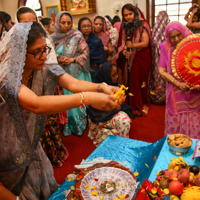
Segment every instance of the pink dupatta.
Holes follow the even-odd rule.
[[[166,103],[169,114],[173,115],[174,114],[179,113],[190,112],[200,107],[200,91],[196,90],[191,90],[187,92],[183,92],[178,88],[172,84],[168,82],[167,85]],[[167,68],[168,73],[173,76],[174,76],[172,72],[171,66],[171,62],[172,54],[177,45],[175,45],[171,44],[169,35],[172,30],[176,29],[180,31],[183,34],[184,38],[188,36],[193,34],[190,30],[179,22],[175,21],[174,22],[170,22],[166,27],[165,33],[166,37],[166,41],[163,42],[160,46],[161,50],[161,54],[159,63],[159,67],[162,67]]]

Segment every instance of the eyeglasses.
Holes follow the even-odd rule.
[[[44,52],[47,56],[51,51],[51,48],[47,46],[46,46],[44,50],[43,51],[31,52],[27,51],[27,53],[34,55],[35,60],[36,59],[40,59],[43,55]]]
[[[91,28],[91,25],[82,25],[81,28],[86,29],[87,28]]]

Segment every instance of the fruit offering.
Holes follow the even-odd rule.
[[[167,141],[171,144],[175,146],[182,147],[187,147],[192,145],[192,140],[188,137],[182,134],[173,134],[175,135],[170,135],[167,139]]]
[[[187,168],[188,168],[188,163],[186,162],[184,162],[184,160],[182,156],[177,157],[179,158],[171,158],[171,161],[168,166],[168,171],[169,171],[173,170],[177,172],[182,169]]]
[[[179,156],[178,158],[171,158],[171,162],[169,163],[168,168],[167,170],[163,170],[157,173],[157,177],[155,181],[160,187],[164,193],[169,195],[170,199],[171,200],[180,200],[178,199],[185,200],[196,200],[197,195],[198,196],[200,200],[200,169],[199,167],[195,165],[191,166],[190,167],[186,161],[185,163],[183,157]]]

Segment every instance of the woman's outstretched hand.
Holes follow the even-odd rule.
[[[100,89],[99,87],[100,91],[98,92],[100,92],[111,95],[116,93],[120,88],[116,86],[112,86],[108,85],[102,83],[101,85],[100,83]]]
[[[102,110],[110,111],[114,109],[120,109],[120,102],[116,103],[117,98],[107,94],[103,93],[86,92],[84,93],[85,97],[85,101],[86,105],[89,105],[97,109]]]

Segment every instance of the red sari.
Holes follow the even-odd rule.
[[[134,113],[136,114],[143,115],[141,114],[146,115],[148,111],[149,97],[148,99],[149,85],[149,81],[151,66],[151,34],[150,27],[148,21],[145,20],[144,16],[138,8],[137,8],[139,12],[139,19],[142,20],[142,25],[138,27],[137,28],[137,29],[133,31],[130,38],[133,43],[137,43],[141,42],[143,32],[145,31],[148,33],[149,37],[149,46],[145,48],[141,49],[133,49],[129,61],[130,70],[129,73],[129,92],[130,92],[134,95],[133,97],[129,97],[129,104],[132,108]],[[117,64],[118,66],[121,70],[122,71],[121,78],[123,84],[127,85],[127,81],[128,77],[127,72],[127,60],[123,54],[124,47],[126,40],[125,30],[121,27],[119,35],[118,52]],[[122,22],[125,22],[124,16],[121,17],[123,17]],[[128,5],[132,6],[134,8],[131,4]]]

